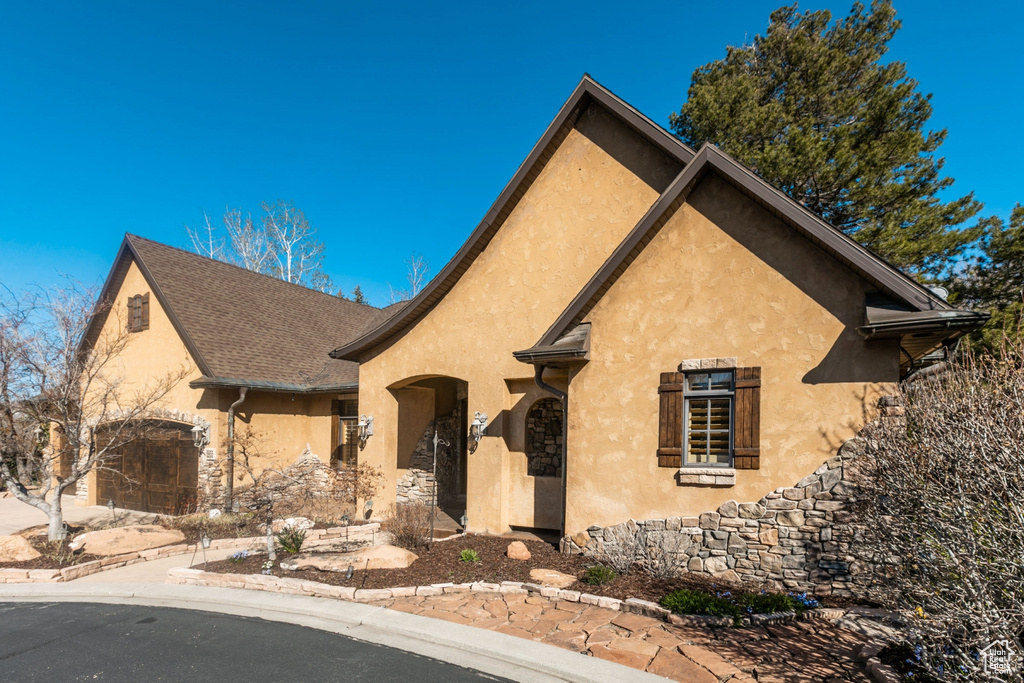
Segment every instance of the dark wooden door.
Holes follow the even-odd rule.
[[[98,504],[104,504],[110,499],[120,508],[167,514],[180,514],[188,511],[195,501],[198,483],[198,450],[193,444],[190,429],[187,425],[156,423],[146,426],[144,436],[119,448],[105,463],[98,476],[99,486]],[[102,434],[97,434],[97,446],[102,447]]]

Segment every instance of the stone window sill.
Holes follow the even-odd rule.
[[[708,486],[725,487],[734,486],[736,482],[736,472],[734,468],[728,467],[683,467],[678,470],[677,478],[678,486]]]

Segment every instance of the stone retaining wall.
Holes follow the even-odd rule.
[[[66,582],[103,571],[166,557],[201,552],[196,544],[180,544],[119,555],[58,569],[32,569],[0,568],[0,584],[15,583],[47,583]],[[307,531],[306,544],[315,545],[319,542],[334,541],[342,538],[354,542],[376,542],[380,525],[376,523],[361,525],[311,530]],[[211,541],[211,549],[237,548],[244,549],[254,546],[265,547],[266,536],[231,539],[219,539]]]
[[[629,521],[607,528],[594,526],[565,540],[570,551],[600,557],[625,553],[638,553],[641,562],[668,552],[671,561],[683,571],[760,588],[807,591],[820,595],[864,597],[870,580],[870,563],[857,556],[854,506],[858,501],[856,484],[858,458],[863,452],[863,442],[859,438],[848,441],[836,455],[794,486],[777,489],[756,502],[727,502],[714,511],[691,517]]]

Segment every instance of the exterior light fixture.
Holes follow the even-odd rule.
[[[372,512],[373,504],[373,500],[368,498],[364,504],[364,515],[367,516]]]
[[[37,426],[33,431],[34,437],[35,435],[36,444],[40,444],[42,441],[42,435],[44,431],[41,426]]]
[[[350,518],[348,513],[347,512],[341,516],[341,521],[344,526],[348,526],[350,523]]]
[[[237,513],[239,512],[240,508],[240,504],[238,500],[233,500],[231,508],[232,508],[232,512]]]
[[[364,449],[368,438],[374,434],[373,429],[374,417],[371,415],[361,415],[357,424],[358,432],[359,446],[360,450]]]
[[[64,541],[67,537],[68,533],[68,527],[66,522],[63,522],[61,526],[56,533],[56,540],[60,541]]]
[[[209,424],[204,425],[197,423],[191,430],[194,445],[198,450],[210,442],[209,435]]]
[[[203,558],[204,566],[207,562],[206,551],[211,545],[211,539],[205,532],[200,539],[200,544],[202,548],[203,552]]]
[[[467,531],[468,521],[468,517],[465,513],[461,516],[460,523],[463,529],[463,531]]]
[[[346,580],[351,580],[352,577],[354,572],[354,568],[352,564],[349,564],[347,569],[345,575]]]
[[[468,445],[470,453],[475,452],[481,438],[485,435],[488,421],[487,413],[475,412],[473,420],[470,425],[469,436],[469,443]]]
[[[111,514],[114,522],[116,522],[115,502],[111,499],[108,499],[107,507]]]

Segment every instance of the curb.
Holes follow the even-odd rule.
[[[0,600],[19,602],[94,602],[176,608],[258,618],[302,626],[339,634],[358,640],[400,649],[490,674],[524,682],[561,681],[588,683],[652,683],[665,679],[648,673],[596,658],[495,632],[367,605],[298,595],[252,594],[242,590],[177,585],[123,584],[94,585],[72,584],[0,585]]]
[[[892,667],[881,662],[877,655],[886,647],[886,643],[875,641],[870,641],[862,646],[856,657],[859,661],[863,662],[866,670],[878,683],[899,683],[900,677]]]
[[[0,584],[51,583],[60,583],[70,581],[104,571],[167,557],[199,552],[202,548],[197,544],[184,545],[178,544],[118,555],[58,569],[39,569],[35,570],[8,568],[0,568]],[[359,540],[368,535],[372,539],[379,530],[379,523],[368,524],[346,527],[335,527],[307,531],[307,541],[334,540],[344,535],[346,539]],[[265,536],[218,539],[211,541],[210,549],[246,548],[255,543],[265,543]]]
[[[472,592],[513,593],[531,593],[548,599],[588,604],[611,610],[656,618],[680,626],[719,627],[731,627],[734,620],[730,617],[673,614],[665,608],[653,602],[632,598],[622,600],[528,583],[507,581],[500,583],[443,583],[424,586],[397,587],[381,589],[360,589],[272,575],[218,573],[189,568],[173,568],[168,571],[168,583],[209,587],[234,588],[364,602],[416,596],[434,596],[444,594]],[[794,611],[743,617],[742,625],[762,626],[800,620],[841,618],[847,611],[841,609],[817,608],[799,614]]]

